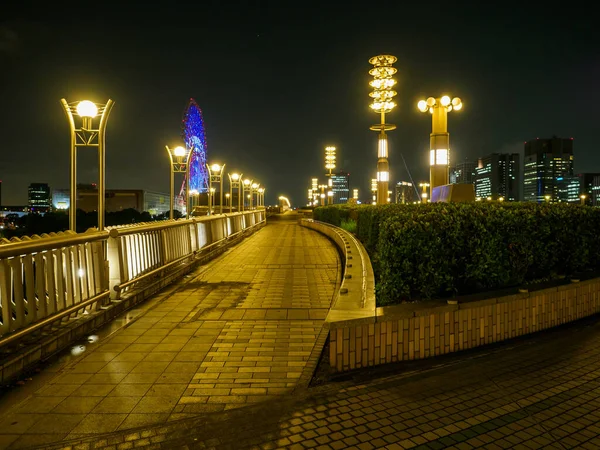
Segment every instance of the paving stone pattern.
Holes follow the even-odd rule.
[[[282,221],[270,224],[194,274],[156,304],[137,319],[62,369],[52,381],[0,419],[0,448],[38,447],[47,443],[175,420],[203,413],[223,411],[270,399],[289,392],[301,382],[304,372],[312,373],[326,336],[321,330],[339,278],[340,264],[336,249],[326,238],[291,221]]]
[[[391,449],[577,449],[594,450],[600,448],[600,318],[596,316],[565,328],[489,348],[420,363],[418,368],[396,365],[397,375],[375,378],[371,375],[282,397],[276,400],[152,427],[145,427],[51,447],[47,449],[124,449],[131,448],[154,449],[272,449],[276,448],[361,449],[387,448]]]

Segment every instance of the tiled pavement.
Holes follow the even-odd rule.
[[[569,326],[487,348],[416,363],[390,366],[397,374],[393,376],[361,372],[351,380],[328,385],[246,407],[119,433],[115,433],[47,448],[58,449],[190,449],[194,448],[237,449],[247,448],[268,449],[274,448],[365,449],[381,448],[394,449],[542,449],[581,449],[594,450],[600,448],[600,317],[593,317]]]
[[[318,233],[301,227],[292,221],[275,221],[179,283],[159,295],[160,299],[142,315],[122,329],[90,347],[83,355],[59,370],[51,381],[24,401],[13,406],[0,420],[0,448],[35,447],[58,441],[175,420],[203,413],[223,411],[262,401],[287,393],[310,378],[325,340],[322,325],[338,282],[339,260],[335,247]]]

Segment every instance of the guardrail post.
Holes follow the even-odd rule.
[[[110,299],[120,299],[120,293],[115,291],[114,287],[121,284],[124,280],[124,269],[122,266],[123,257],[123,252],[121,244],[121,240],[117,229],[110,229],[109,236],[107,243],[107,257],[109,269],[109,283]]]

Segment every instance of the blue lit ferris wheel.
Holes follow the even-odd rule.
[[[206,165],[207,159],[207,149],[206,138],[201,109],[192,97],[186,107],[182,121],[182,137],[187,149],[191,152],[189,172],[190,176],[190,192],[194,191],[199,192],[207,192],[208,188],[208,173]]]

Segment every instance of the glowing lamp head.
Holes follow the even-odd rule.
[[[434,97],[430,97],[426,100],[426,104],[431,107],[435,105],[436,103],[436,99]]]
[[[449,96],[442,96],[440,100],[442,106],[446,107],[451,104],[451,100]]]
[[[185,156],[186,152],[186,149],[180,145],[173,150],[173,154],[177,157],[181,157]]]
[[[240,176],[238,173],[233,173],[231,176],[232,180],[237,181],[239,180]]]
[[[424,100],[420,100],[417,105],[419,110],[422,112],[426,112],[428,108],[427,102]]]
[[[257,183],[253,183],[251,187],[253,188],[251,189],[257,189],[259,185]]]
[[[258,191],[261,195],[264,191],[264,189],[263,188],[259,188]]]
[[[251,183],[252,182],[248,179],[245,179],[243,182],[245,186],[249,186]]]
[[[77,114],[82,117],[87,117],[92,118],[96,117],[98,113],[98,108],[93,102],[86,100],[83,101],[79,102],[76,108]]]
[[[220,172],[221,170],[221,166],[218,164],[215,164],[211,165],[211,171],[216,172]]]

